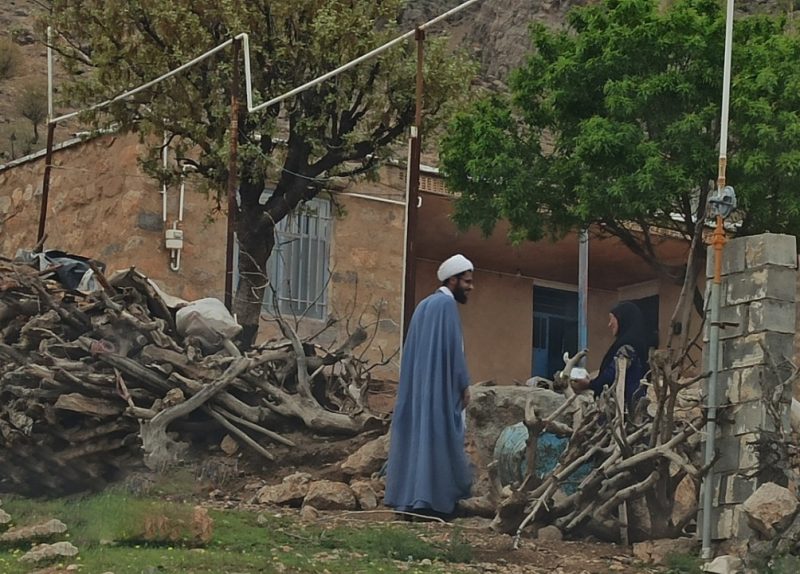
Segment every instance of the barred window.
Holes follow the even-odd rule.
[[[304,315],[309,318],[320,319],[325,318],[327,309],[327,294],[331,216],[331,209],[329,201],[319,198],[314,198],[298,208],[278,223],[276,231],[276,244],[268,263],[268,275],[276,293],[278,308],[282,314]],[[265,293],[264,308],[274,312],[274,302],[272,290],[268,289]]]

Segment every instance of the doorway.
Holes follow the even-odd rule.
[[[572,355],[577,351],[578,341],[578,297],[576,292],[545,287],[533,286],[533,333],[532,376],[552,378],[554,373],[565,366],[563,355],[566,350]]]

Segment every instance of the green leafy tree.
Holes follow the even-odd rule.
[[[461,227],[478,226],[488,234],[501,218],[510,221],[512,240],[536,240],[594,226],[618,238],[662,275],[680,282],[688,274],[689,293],[695,293],[696,271],[658,258],[658,245],[666,231],[691,240],[702,233],[705,205],[717,174],[724,34],[724,8],[715,0],[679,0],[666,6],[656,0],[607,0],[569,11],[567,30],[552,30],[538,23],[532,27],[532,53],[510,79],[510,95],[482,98],[452,121],[442,146],[443,167],[450,188],[460,193],[454,218]],[[728,181],[735,186],[739,200],[742,234],[765,231],[796,233],[800,226],[800,38],[783,16],[740,16],[735,22]],[[702,261],[702,241],[693,242],[694,254]]]
[[[148,1],[54,0],[48,21],[63,36],[59,46],[75,75],[66,92],[73,103],[93,103],[122,92],[170,70],[241,32],[249,33],[256,104],[286,92],[365,53],[397,35],[404,0],[337,0],[217,1],[177,0],[169,3]],[[319,194],[329,177],[355,175],[372,169],[386,155],[388,146],[404,133],[414,118],[415,52],[412,45],[402,46],[274,107],[249,115],[243,105],[239,118],[239,208],[237,230],[241,248],[240,281],[234,305],[249,341],[255,336],[265,286],[266,264],[274,245],[274,226],[301,203]],[[225,193],[229,144],[230,89],[232,74],[230,49],[128,101],[115,103],[110,113],[125,129],[134,129],[154,140],[164,132],[172,134],[180,156],[193,163],[217,193]],[[444,37],[426,42],[426,127],[431,130],[446,114],[448,102],[466,92],[475,70],[469,60],[448,50]],[[269,182],[275,189],[264,205],[259,200]],[[149,162],[155,167],[160,149],[154,148]]]
[[[29,83],[23,87],[17,98],[16,104],[18,112],[25,118],[31,122],[33,130],[33,138],[32,143],[37,143],[39,140],[39,127],[43,121],[47,118],[48,105],[46,87],[40,83]]]

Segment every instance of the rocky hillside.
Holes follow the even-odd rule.
[[[41,8],[32,0],[4,0],[0,9],[0,165],[12,157],[12,143],[14,157],[44,146],[44,130],[42,125],[38,126],[39,142],[34,142],[33,124],[21,113],[25,103],[29,114],[35,116],[32,112],[46,110],[46,50],[36,39],[33,32],[34,13]]]
[[[540,21],[556,26],[563,22],[567,11],[574,5],[583,4],[594,0],[483,0],[442,24],[437,29],[447,31],[455,44],[466,47],[481,64],[483,80],[500,88],[510,72],[521,63],[530,45],[528,31],[531,22]],[[44,4],[38,0],[4,0],[0,6],[0,72],[2,68],[3,46],[10,46],[18,61],[15,72],[9,77],[0,76],[0,164],[11,158],[11,142],[13,133],[15,156],[44,146],[44,129],[40,125],[38,141],[34,141],[33,124],[21,112],[23,94],[38,90],[38,104],[41,105],[42,88],[46,78],[46,57],[44,48],[33,33],[34,18]],[[404,19],[411,27],[460,4],[464,0],[409,0]],[[785,4],[785,0],[738,0],[737,9],[743,12],[750,12],[774,9]],[[69,134],[58,134],[62,139]]]
[[[510,71],[521,63],[530,45],[528,31],[531,22],[540,21],[555,25],[560,24],[570,7],[587,2],[589,0],[483,0],[440,26],[455,40],[472,51],[473,55],[481,64],[484,78],[488,80],[504,80]],[[411,23],[420,23],[460,4],[464,0],[418,0],[410,2],[405,17]]]

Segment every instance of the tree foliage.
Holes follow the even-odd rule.
[[[20,49],[10,38],[0,38],[0,81],[14,77],[18,73],[22,58],[22,54]]]
[[[682,270],[658,261],[655,229],[667,229],[692,239],[717,173],[724,34],[724,8],[715,0],[679,0],[666,6],[656,0],[609,0],[574,9],[568,14],[568,30],[552,30],[541,24],[531,26],[532,50],[524,65],[511,76],[509,96],[491,96],[476,102],[452,121],[442,147],[443,166],[450,188],[461,193],[456,205],[456,221],[463,227],[478,226],[488,234],[499,219],[508,219],[514,240],[534,240],[600,224],[663,273],[679,278]],[[742,232],[797,232],[800,221],[800,39],[782,16],[741,16],[735,21],[728,180],[738,191]]]
[[[33,130],[33,138],[32,143],[37,143],[39,140],[39,127],[43,121],[47,118],[48,106],[46,87],[44,84],[33,82],[23,86],[16,100],[17,109],[20,114],[31,122]]]
[[[249,33],[255,104],[280,95],[365,53],[399,34],[403,0],[235,0],[154,2],[149,0],[110,2],[102,0],[53,0],[50,21],[62,36],[59,46],[76,74],[66,92],[73,103],[93,103],[122,92],[171,70],[241,32]],[[356,174],[371,169],[385,157],[388,146],[404,133],[414,117],[415,55],[412,43],[390,51],[270,109],[248,115],[243,104],[239,120],[240,211],[238,229],[242,250],[242,277],[236,305],[246,325],[256,325],[264,288],[265,265],[274,244],[274,226],[301,202],[316,196],[331,176]],[[227,176],[232,55],[228,49],[129,101],[116,103],[110,111],[113,120],[145,135],[173,134],[179,155],[188,159],[190,150],[201,150],[190,159],[216,190],[222,192]],[[426,45],[426,128],[434,128],[444,115],[450,100],[466,92],[475,70],[467,59],[448,50],[444,38],[432,38]],[[268,181],[275,185],[273,194],[264,205],[259,200]],[[155,147],[149,160],[154,166],[160,151]],[[240,92],[244,98],[244,73]]]

